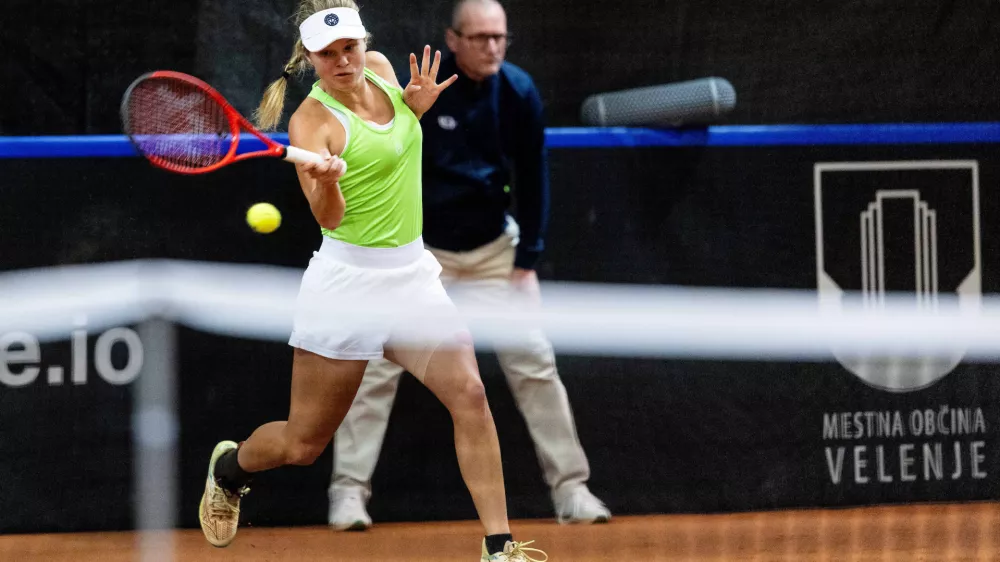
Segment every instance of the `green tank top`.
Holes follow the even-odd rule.
[[[393,123],[388,129],[382,130],[360,118],[320,88],[318,80],[313,86],[309,96],[328,106],[339,110],[347,116],[350,125],[348,145],[341,155],[349,169],[339,182],[346,204],[345,213],[340,225],[334,230],[322,229],[323,235],[354,245],[379,248],[399,247],[415,241],[422,233],[421,171],[422,165],[422,132],[419,121],[403,101],[403,91],[385,81],[369,68],[364,68],[365,77],[390,97],[395,114]]]

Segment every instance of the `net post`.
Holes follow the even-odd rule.
[[[177,498],[179,493],[177,464],[178,454],[178,428],[176,402],[176,327],[168,321],[154,317],[141,323],[138,330],[144,348],[144,362],[133,393],[132,429],[133,435],[134,522],[137,533],[137,559],[143,562],[170,562],[174,560],[174,529],[176,525]]]

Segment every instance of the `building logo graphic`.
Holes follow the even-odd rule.
[[[817,163],[814,168],[817,274],[820,305],[825,314],[836,315],[849,306],[875,313],[884,312],[889,304],[900,303],[930,314],[942,312],[943,308],[957,306],[960,311],[978,311],[981,298],[981,278],[978,167],[977,161],[907,161],[903,162],[859,162]],[[885,390],[899,392],[924,388],[950,373],[961,361],[962,353],[924,357],[852,354],[834,348],[836,360],[866,383]]]

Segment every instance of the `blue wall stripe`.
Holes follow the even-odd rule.
[[[648,147],[746,146],[860,145],[883,144],[949,144],[1000,143],[1000,122],[979,123],[871,124],[845,125],[798,125],[722,126],[674,129],[620,128],[549,128],[545,133],[548,148],[625,148]],[[0,158],[122,157],[135,156],[135,150],[123,135],[83,135],[71,136],[0,137]],[[240,145],[240,152],[263,149],[263,144],[258,140],[245,138]],[[288,143],[287,133],[271,135],[277,142]]]

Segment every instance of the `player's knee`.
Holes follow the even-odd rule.
[[[457,408],[466,411],[480,412],[487,409],[488,405],[484,385],[478,377],[469,376],[462,384],[457,396],[456,403]]]
[[[306,441],[294,440],[286,445],[286,464],[305,466],[312,464],[322,453],[325,448],[326,443],[321,444],[313,443]]]

